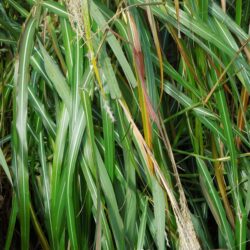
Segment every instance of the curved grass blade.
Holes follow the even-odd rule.
[[[44,61],[42,56],[39,50],[35,47],[34,51],[36,52],[32,55],[31,60],[31,64],[33,68],[34,69],[42,76],[50,88],[52,88],[52,84],[49,78],[46,73],[43,64],[44,66]]]
[[[216,116],[208,111],[202,108],[198,108],[198,110],[196,109],[196,105],[192,104],[192,103],[191,99],[190,99],[179,91],[172,85],[169,83],[164,85],[164,91],[167,93],[179,102],[186,107],[191,107],[191,108],[197,115],[200,120],[206,127],[212,131],[224,141],[226,141],[226,139],[220,127],[216,124],[214,120],[215,120]],[[211,118],[213,119],[208,119]],[[207,116],[208,114],[208,118]]]
[[[215,2],[211,2],[211,3],[209,6],[209,10],[211,14],[219,20],[226,25],[227,25],[228,29],[232,31],[238,38],[244,41],[248,39],[249,36],[248,35],[237,23],[233,21],[231,17],[225,13],[224,12]]]
[[[82,109],[79,109],[79,110],[76,121],[72,124],[74,125],[73,130],[74,132],[71,136],[69,146],[67,162],[67,168],[65,171],[66,175],[66,208],[67,220],[69,229],[68,230],[72,246],[73,249],[77,250],[79,245],[78,242],[76,228],[76,217],[74,209],[74,204],[72,201],[72,195],[73,179],[75,172],[76,162],[80,147],[80,145],[85,128],[86,124],[86,119],[85,114]]]
[[[17,1],[11,0],[7,0],[7,2],[17,10],[22,16],[27,17],[29,14],[29,12],[20,5]]]
[[[60,3],[50,0],[46,0],[48,1],[42,1],[41,4],[44,8],[48,8],[47,9],[55,14],[56,14],[61,17],[68,18],[68,14],[69,15],[64,6],[63,7]],[[26,1],[30,3],[31,4],[33,4],[37,1],[35,0],[28,0]]]
[[[36,27],[40,13],[40,9],[38,5],[32,11],[26,23],[25,29],[21,36],[20,47],[18,53],[18,73],[15,84],[16,96],[15,110],[14,115],[15,137],[14,144],[17,161],[18,183],[19,216],[20,220],[21,230],[21,248],[24,250],[29,248],[30,214],[29,186],[28,165],[27,156],[28,158],[27,139],[27,117],[28,95],[29,67],[31,54],[34,44],[34,39]]]
[[[65,79],[58,66],[52,59],[49,55],[48,53],[42,45],[40,42],[40,46],[44,60],[44,64],[46,72],[54,86],[58,94],[61,98],[67,107],[68,111],[71,112],[72,104],[72,97],[70,91],[70,90]]]

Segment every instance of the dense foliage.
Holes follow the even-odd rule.
[[[250,0],[227,1],[197,0],[69,0],[61,1],[43,0],[2,0],[0,4],[0,146],[0,225],[0,248],[9,249],[171,249],[249,249],[250,229],[249,215],[250,207],[250,131],[248,102],[250,90],[250,41],[249,34]]]

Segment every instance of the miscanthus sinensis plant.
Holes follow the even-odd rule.
[[[1,132],[0,141],[1,224],[0,249],[162,249],[249,249],[250,229],[249,217],[250,205],[250,131],[248,102],[250,90],[250,47],[249,30],[250,0],[227,1],[197,0],[69,0],[63,1],[41,0],[1,0],[0,5],[0,123]]]

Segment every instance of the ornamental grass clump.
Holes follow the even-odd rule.
[[[79,0],[51,1],[29,0],[25,1],[3,0],[0,4],[0,126],[1,130],[0,145],[0,209],[1,213],[0,248],[9,249],[163,249],[248,249],[250,236],[249,212],[250,208],[250,172],[249,168],[250,144],[249,104],[250,82],[250,40],[249,33],[250,1],[172,0],[157,1],[151,0]]]

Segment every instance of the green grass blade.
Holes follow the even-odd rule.
[[[72,119],[73,125],[77,118],[77,116],[79,103],[80,101],[79,88],[81,84],[83,73],[83,67],[82,69],[83,61],[83,47],[81,38],[79,34],[76,34],[75,40],[74,43],[73,65],[73,80],[71,84],[72,88]]]
[[[129,81],[131,85],[131,86],[135,87],[137,84],[136,79],[128,62],[122,50],[120,45],[114,35],[110,32],[108,32],[107,37],[106,39],[116,57],[120,64],[122,68],[125,75]],[[105,19],[95,3],[93,2],[91,2],[90,7],[90,11],[91,15],[97,23],[101,29],[106,28],[108,27],[102,26],[106,23]]]
[[[94,129],[92,113],[91,106],[90,98],[88,92],[89,91],[85,91],[81,92],[81,98],[84,109],[86,115],[87,133],[87,137],[86,144],[89,144],[90,152],[90,166],[95,174],[96,176],[96,199],[97,197],[96,206],[97,213],[96,216],[96,233],[95,237],[96,243],[96,249],[101,249],[101,236],[102,232],[101,217],[101,201],[100,180],[100,175],[99,170],[97,166],[97,162],[95,148],[94,133]]]
[[[225,14],[221,8],[214,2],[211,2],[210,6],[209,4],[210,13],[227,26],[229,30],[230,30],[237,36],[244,41],[248,39],[248,34],[236,23],[233,20],[229,15]]]
[[[158,249],[163,250],[165,249],[165,200],[164,193],[158,182],[157,183],[156,179],[153,179],[152,182],[153,188],[154,208],[155,219],[156,227],[156,231],[157,239]]]
[[[48,1],[44,1],[41,3],[44,8],[46,8],[53,13],[58,15],[59,16],[66,18],[68,18],[68,13],[63,6],[59,3],[51,0],[46,0]],[[31,4],[33,4],[37,1],[35,0],[26,0]]]
[[[170,83],[165,85],[164,86],[164,90],[167,93],[179,102],[186,107],[191,107],[191,109],[196,113],[197,111],[197,116],[200,121],[224,141],[226,140],[224,135],[221,130],[221,129],[214,121],[214,119],[210,119],[206,117],[206,114],[208,114],[210,118],[211,117],[215,118],[217,116],[215,116],[208,111],[207,111],[202,108],[198,108],[198,111],[195,105],[190,102],[191,100],[184,95],[173,86],[172,87]]]
[[[2,167],[11,185],[13,186],[12,178],[10,172],[9,168],[5,159],[5,157],[1,148],[0,149],[0,164]]]
[[[187,249],[247,249],[249,229],[249,172],[247,168],[250,155],[249,108],[247,104],[247,93],[250,89],[249,42],[249,17],[250,1],[210,1],[187,0],[183,1],[117,0],[68,0],[64,1],[44,0],[29,0],[25,1],[5,0],[0,2],[0,178],[3,203],[0,196],[0,209],[3,216],[0,243],[4,248],[79,249]]]
[[[103,125],[104,135],[105,155],[105,165],[109,174],[111,180],[113,183],[114,177],[114,152],[115,148],[114,133],[114,118],[110,106],[111,102],[106,98],[106,100],[100,100],[103,104],[104,109],[102,111]]]
[[[72,191],[73,177],[74,175],[76,162],[84,130],[86,125],[86,121],[85,114],[82,109],[79,109],[79,110],[76,121],[72,124],[74,124],[73,130],[74,132],[70,140],[68,155],[67,163],[66,176],[66,206],[67,220],[69,228],[69,233],[72,246],[73,249],[78,249],[78,242],[75,222],[76,218],[75,212],[74,210],[74,206],[72,202],[72,195],[73,189]]]
[[[239,249],[245,249],[246,245],[246,233],[245,229],[246,219],[246,215],[245,210],[242,203],[242,199],[240,194],[239,187],[238,167],[237,160],[237,153],[233,135],[231,120],[229,116],[229,111],[227,107],[226,99],[222,87],[216,93],[218,108],[220,113],[221,121],[223,125],[225,138],[226,138],[226,144],[230,153],[231,160],[230,163],[230,170],[232,170],[228,172],[230,184],[235,186],[233,193],[233,197],[236,209],[236,241]]]
[[[42,169],[43,187],[43,195],[45,211],[46,220],[48,227],[48,231],[50,232],[51,244],[53,249],[55,248],[55,244],[54,231],[52,225],[51,204],[50,206],[51,189],[49,183],[49,179],[48,172],[49,170],[46,161],[46,155],[44,145],[44,140],[43,138],[44,136],[42,132],[40,132],[39,135],[39,152],[41,165]]]
[[[9,250],[11,246],[11,243],[15,227],[16,219],[18,212],[18,202],[17,197],[15,193],[13,193],[11,209],[11,212],[9,220],[8,230],[6,236],[4,248],[4,250]]]
[[[95,186],[95,182],[91,174],[90,168],[89,167],[83,154],[80,156],[81,162],[81,168],[83,172],[87,185],[89,191],[92,198],[93,206],[94,204],[95,211],[97,211],[97,200],[98,202],[97,195],[97,187]],[[105,243],[106,249],[114,249],[113,242],[113,238],[112,240],[111,233],[109,227],[109,225],[105,216],[103,209],[101,209],[101,216],[103,228],[103,234],[105,238]],[[84,151],[87,150],[88,150],[89,144],[87,143],[85,143]]]
[[[139,250],[143,249],[145,236],[146,225],[147,219],[147,215],[148,201],[146,200],[144,201],[143,199],[142,204],[142,209],[143,213],[142,214],[139,228],[137,244],[137,250]]]
[[[109,177],[104,164],[101,158],[100,154],[96,148],[97,165],[99,169],[102,190],[104,193],[105,197],[110,216],[110,221],[116,243],[116,248],[119,249],[125,249],[124,242],[125,244],[124,237],[124,227],[123,222],[119,213],[119,211],[114,191]]]
[[[13,0],[7,0],[7,2],[15,8],[22,16],[27,17],[29,14],[29,12],[25,9],[17,2]]]
[[[110,93],[112,99],[116,99],[121,97],[121,93],[116,77],[112,66],[111,61],[106,51],[106,46],[102,44],[102,48],[100,54],[100,63],[103,67],[104,81],[108,88],[108,92]]]
[[[230,249],[234,249],[235,243],[232,231],[230,226],[227,220],[226,215],[224,209],[217,192],[214,186],[213,187],[213,182],[209,172],[204,162],[204,161],[199,158],[196,158],[196,160],[198,165],[199,171],[204,181],[206,186],[206,190],[207,190],[209,194],[213,204],[215,210],[211,210],[218,214],[219,215],[215,217],[220,221],[217,221],[218,225],[223,233],[224,236],[226,240],[227,246]]]
[[[67,66],[68,74],[68,78],[71,79],[73,74],[73,40],[74,42],[73,38],[72,29],[67,19],[65,18],[60,18],[60,22],[62,29],[62,36],[64,45],[66,62]]]
[[[44,58],[44,64],[46,72],[54,86],[58,94],[65,103],[69,112],[71,111],[72,105],[72,100],[70,92],[70,90],[65,79],[58,66],[52,59],[42,45],[40,44],[41,51]]]
[[[241,24],[242,14],[242,0],[236,0],[236,14],[235,19],[237,24],[239,25]]]
[[[35,12],[35,16],[30,16],[27,21],[26,26],[21,38],[18,59],[18,74],[15,85],[16,87],[16,111],[14,115],[15,124],[14,125],[16,130],[15,134],[17,138],[16,140],[17,144],[15,145],[17,157],[18,179],[18,186],[19,214],[21,229],[21,249],[28,249],[29,243],[30,217],[29,209],[30,205],[29,188],[29,180],[27,164],[28,164],[27,157],[28,157],[27,140],[27,117],[28,95],[29,67],[31,54],[34,44],[34,39],[35,31],[40,12],[39,5]]]
[[[199,4],[201,5],[200,8],[201,17],[204,22],[206,22],[208,19],[208,7],[209,1],[207,0],[203,0],[205,1],[200,1]]]
[[[49,133],[52,137],[52,138],[55,137],[55,132],[56,126],[50,117],[48,113],[45,109],[43,104],[41,102],[36,96],[32,87],[33,86],[29,86],[28,89],[29,95],[29,99],[31,103],[31,104],[35,110],[39,113],[43,123]]]
[[[125,213],[124,229],[125,229],[126,236],[129,240],[128,247],[134,247],[136,243],[136,236],[135,238],[136,230],[136,218],[138,214],[137,207],[138,204],[137,201],[135,189],[136,185],[136,169],[140,175],[140,173],[138,170],[138,166],[135,159],[136,158],[133,153],[132,138],[130,138],[130,128],[129,124],[126,124],[121,108],[116,101],[116,115],[118,122],[119,142],[122,146],[123,150],[123,154],[125,170],[125,175],[126,181],[124,184],[126,188]],[[126,182],[129,183],[129,185],[126,185]],[[116,172],[118,171],[116,168]]]
[[[67,132],[69,124],[69,115],[65,105],[62,105],[59,116],[58,121],[59,126],[57,128],[55,146],[54,144],[53,159],[52,169],[51,186],[51,207],[52,219],[53,227],[56,233],[57,240],[56,244],[58,242],[59,232],[59,224],[56,219],[58,217],[57,214],[62,210],[59,206],[61,202],[58,202],[58,195],[60,186],[61,174],[66,144]]]

